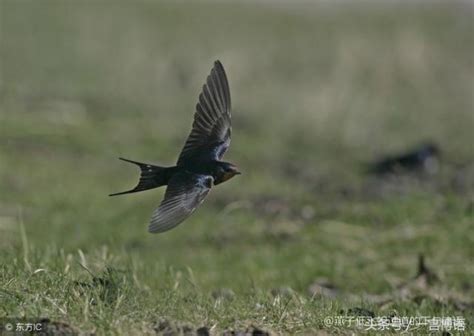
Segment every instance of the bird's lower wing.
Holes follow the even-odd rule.
[[[182,222],[193,213],[196,208],[200,205],[211,189],[213,182],[212,176],[189,173],[190,172],[181,172],[174,175],[170,180],[163,200],[160,205],[153,213],[148,229],[150,233],[158,233],[170,230]]]

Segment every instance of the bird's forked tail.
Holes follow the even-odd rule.
[[[143,163],[130,160],[123,158],[118,158],[121,160],[132,163],[140,167],[141,172],[140,179],[138,183],[135,188],[122,192],[110,194],[109,196],[113,196],[125,194],[138,192],[159,187],[163,185],[167,184],[165,170],[168,168]]]

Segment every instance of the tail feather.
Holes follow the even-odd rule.
[[[109,196],[123,195],[124,194],[133,193],[155,188],[156,188],[167,183],[164,180],[164,170],[167,168],[139,162],[123,158],[118,159],[137,165],[141,171],[140,179],[137,185],[132,189],[122,192],[110,194]]]

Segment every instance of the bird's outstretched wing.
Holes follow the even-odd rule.
[[[229,146],[231,137],[231,103],[229,87],[225,71],[220,61],[216,61],[213,68],[204,85],[197,104],[192,130],[178,159],[178,165],[204,160],[220,160]]]
[[[153,212],[149,227],[149,233],[160,233],[172,229],[183,221],[194,212],[194,211],[202,202],[211,189],[213,182],[213,176],[196,174],[187,172],[178,172],[170,180],[167,187],[164,198],[159,207]]]

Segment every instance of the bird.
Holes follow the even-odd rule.
[[[174,166],[165,167],[144,163],[123,158],[118,159],[138,166],[140,170],[139,182],[133,189],[108,195],[115,196],[139,192],[167,185],[163,200],[158,207],[153,211],[148,228],[149,233],[159,233],[167,231],[175,227],[187,219],[204,200],[213,186],[218,185],[229,180],[233,177],[241,174],[237,166],[229,162],[222,161],[223,156],[230,146],[232,129],[231,124],[231,102],[230,91],[226,73],[221,62],[216,60],[206,81],[202,88],[196,107],[191,131]]]
[[[434,174],[438,171],[441,152],[439,148],[435,143],[427,142],[404,153],[396,154],[398,155],[387,156],[371,164],[369,168],[369,172],[378,175],[394,174],[404,172],[422,172],[430,174]]]

